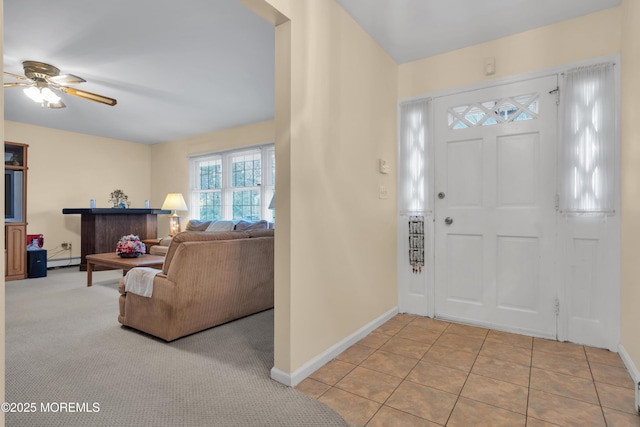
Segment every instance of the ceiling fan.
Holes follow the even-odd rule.
[[[34,61],[23,61],[23,67],[25,76],[4,72],[5,75],[22,81],[14,82],[4,83],[4,88],[11,87],[25,87],[24,91],[27,96],[36,102],[40,103],[42,107],[55,108],[64,108],[65,106],[60,97],[55,93],[56,91],[112,106],[116,105],[116,99],[93,93],[73,88],[68,86],[86,82],[86,80],[71,74],[61,74],[59,69],[51,65],[45,63]]]

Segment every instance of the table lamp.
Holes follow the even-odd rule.
[[[187,206],[183,197],[181,193],[168,193],[164,202],[162,206],[162,210],[171,210],[174,212],[169,216],[170,222],[170,230],[169,235],[172,237],[179,232],[180,232],[181,228],[180,221],[181,217],[177,214],[176,210],[184,211],[188,210]]]

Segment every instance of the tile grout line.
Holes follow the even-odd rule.
[[[433,346],[431,343],[429,348],[421,358],[417,360],[416,364],[412,368],[401,380],[399,383],[384,401],[376,411],[366,423],[365,427],[372,421],[382,408],[386,406],[386,403],[395,392],[411,373],[422,359],[428,352]],[[413,414],[394,408],[390,406],[388,407],[400,412],[431,422],[431,421]],[[411,321],[406,324],[395,334],[391,338],[396,337],[398,333],[404,329],[416,319],[412,319]],[[442,332],[439,334],[442,335]]]
[[[528,379],[527,394],[527,399],[525,411],[525,427],[529,422],[529,415],[528,411],[531,394],[531,377],[533,366],[534,346],[536,338],[532,337],[531,342],[531,355],[530,362]]]
[[[488,330],[484,337],[482,344],[475,357],[473,363],[470,368],[466,378],[454,403],[445,423],[445,427],[448,424],[455,409],[460,399],[463,390],[475,365],[485,343],[489,332]],[[449,326],[452,324],[451,322]],[[448,329],[448,327],[444,330]]]
[[[355,365],[355,367],[350,370],[332,385],[324,383],[322,383],[330,387],[315,399],[318,400],[332,389],[337,389],[343,392],[348,393],[354,396],[368,400],[374,403],[378,404],[378,402],[343,389],[336,385],[357,368],[359,367],[374,354],[379,351],[385,351],[380,348],[392,339],[398,333],[391,335],[384,333],[380,332],[381,335],[385,335],[390,336],[380,346],[376,348],[363,345],[374,350],[372,353],[367,356],[361,361],[356,364],[344,361],[345,360],[338,359],[339,354],[332,360],[337,360]],[[367,421],[365,425],[369,423],[375,416],[384,405],[384,402],[376,411]],[[371,368],[372,371],[385,374],[384,373]],[[414,320],[404,325],[400,330],[401,330]],[[362,368],[365,369],[371,369],[369,368]]]
[[[586,359],[590,374],[591,374],[591,378],[598,402],[605,426],[607,426],[608,425],[604,411],[604,408],[602,404],[596,383],[591,365],[591,362],[587,353],[586,349],[583,345],[582,347],[583,351],[585,354]]]
[[[468,397],[463,397],[466,399],[501,410],[510,412],[519,415],[525,415],[525,423],[527,418],[527,413],[523,414],[519,412],[493,404],[478,400]],[[488,330],[487,334],[483,340],[483,344],[474,361],[471,367],[467,376],[467,380],[471,374],[476,362],[485,343],[491,330]],[[474,375],[490,379],[505,382],[514,385],[518,386],[523,387],[522,385],[508,381],[503,380],[499,380],[495,378],[475,373]],[[466,384],[466,380],[457,396],[461,397],[462,390]],[[498,359],[500,360],[507,361],[518,364],[522,366],[527,366],[522,364],[503,359]],[[502,343],[511,347],[519,347],[512,344]],[[531,366],[529,366],[529,371],[531,371]],[[527,401],[528,397],[529,393],[527,393]],[[457,405],[457,399],[456,402]],[[455,409],[455,403],[454,406]]]

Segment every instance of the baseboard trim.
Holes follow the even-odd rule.
[[[64,267],[69,266],[80,265],[81,259],[80,257],[73,257],[71,258],[64,258],[47,260],[47,268]]]
[[[395,307],[383,314],[344,339],[312,359],[296,370],[292,373],[288,373],[274,367],[271,370],[271,378],[285,385],[292,387],[296,386],[311,374],[367,335],[390,319],[398,313],[398,307]]]
[[[621,358],[632,378],[635,385],[635,397],[636,411],[640,413],[640,371],[633,361],[628,353],[622,344],[619,344],[618,352]]]

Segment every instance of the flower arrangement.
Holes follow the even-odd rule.
[[[113,207],[116,208],[125,208],[129,206],[130,202],[128,201],[128,197],[122,190],[118,189],[116,189],[110,194],[111,198],[109,202],[113,203]]]
[[[136,257],[145,253],[146,252],[146,248],[143,242],[139,238],[138,236],[132,234],[130,235],[122,236],[118,242],[116,250],[116,254],[121,257]]]

